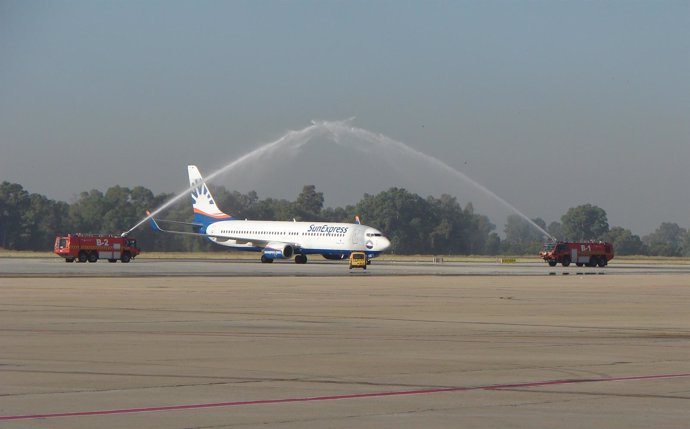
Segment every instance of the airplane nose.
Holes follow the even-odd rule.
[[[380,248],[381,246],[381,251],[384,251],[389,248],[391,243],[390,242],[386,237],[381,237],[379,242]]]

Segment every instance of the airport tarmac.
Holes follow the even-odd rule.
[[[0,277],[111,277],[115,276],[144,277],[177,277],[200,276],[207,277],[218,276],[222,277],[245,276],[255,277],[312,276],[418,276],[422,275],[441,276],[476,276],[480,275],[497,276],[583,275],[648,274],[690,274],[690,264],[624,263],[615,260],[608,267],[578,267],[573,264],[568,267],[550,267],[542,261],[503,264],[498,261],[433,263],[430,256],[428,261],[395,261],[374,259],[366,271],[359,269],[348,270],[347,261],[328,261],[320,257],[311,257],[308,264],[296,264],[291,261],[279,261],[269,264],[263,264],[258,259],[154,259],[138,258],[127,264],[119,262],[111,264],[104,260],[93,263],[65,263],[64,259],[56,256],[32,258],[0,258]]]
[[[690,415],[690,277],[682,266],[659,269],[640,267],[603,269],[607,275],[586,275],[581,267],[566,275],[550,275],[550,267],[515,266],[504,272],[502,266],[402,265],[375,262],[368,270],[349,274],[346,266],[326,262],[306,265],[190,261],[174,262],[140,260],[130,264],[69,264],[44,261],[2,260],[0,281],[0,428],[231,428],[240,427],[323,428],[413,428],[422,427],[525,428],[687,428]],[[14,276],[3,270],[25,264],[43,267],[31,277],[18,267]],[[125,275],[98,273],[116,268],[127,270]],[[425,270],[448,269],[440,275],[424,275]],[[88,271],[64,275],[63,267]],[[253,269],[267,270],[264,275],[250,275]]]

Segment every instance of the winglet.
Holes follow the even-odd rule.
[[[154,232],[163,232],[161,228],[160,228],[151,214],[147,209],[146,213],[149,218],[150,223],[151,227]]]

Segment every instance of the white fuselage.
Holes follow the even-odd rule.
[[[390,241],[375,229],[361,224],[319,222],[254,221],[250,220],[229,220],[216,222],[206,226],[206,234],[211,235],[210,239],[218,244],[238,249],[260,251],[265,243],[284,243],[292,245],[302,254],[348,254],[353,251],[360,251],[368,253],[372,258],[390,246]]]

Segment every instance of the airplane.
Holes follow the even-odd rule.
[[[390,241],[378,230],[359,223],[348,223],[244,220],[237,219],[219,209],[198,168],[194,165],[188,165],[188,173],[193,202],[194,222],[189,223],[158,220],[162,222],[181,223],[191,225],[194,232],[166,230],[161,228],[154,218],[150,217],[151,226],[154,231],[198,236],[204,237],[217,244],[239,250],[261,252],[261,263],[271,263],[276,259],[291,259],[294,255],[294,262],[300,264],[307,263],[307,255],[319,254],[330,260],[347,259],[352,252],[365,252],[368,263],[390,246]]]

